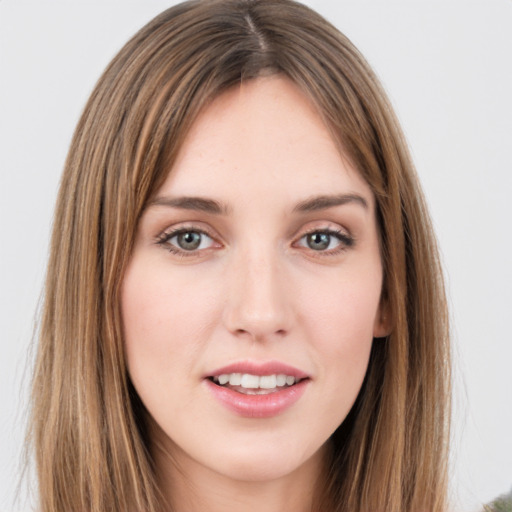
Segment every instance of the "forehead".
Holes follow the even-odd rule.
[[[247,196],[250,192],[266,191],[267,195],[280,191],[282,196],[290,196],[290,200],[299,195],[325,194],[355,192],[366,195],[367,203],[372,204],[373,199],[369,187],[344,154],[314,106],[293,82],[281,76],[272,76],[251,80],[220,95],[202,111],[188,133],[166,180],[158,194],[199,195],[233,194],[239,196]]]

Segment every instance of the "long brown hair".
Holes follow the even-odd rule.
[[[109,65],[93,91],[77,127],[66,162],[56,209],[32,397],[32,421],[29,433],[36,460],[41,511],[158,511],[162,509],[146,432],[142,405],[128,379],[124,357],[119,294],[124,271],[130,257],[138,220],[145,205],[164,180],[188,130],[201,109],[226,89],[261,75],[282,74],[295,82],[317,107],[333,135],[370,186],[376,198],[384,271],[383,299],[393,320],[392,335],[374,342],[365,382],[351,413],[330,439],[332,448],[327,475],[314,510],[362,512],[443,511],[446,506],[446,476],[449,415],[449,340],[445,298],[437,249],[426,207],[402,133],[383,91],[370,68],[348,39],[312,10],[290,0],[195,0],[177,5],[158,16],[132,38]]]

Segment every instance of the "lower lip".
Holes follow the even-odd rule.
[[[305,391],[310,379],[305,379],[294,385],[274,392],[262,395],[246,395],[218,385],[207,378],[205,381],[208,388],[216,399],[229,410],[241,416],[251,418],[267,418],[279,415],[290,407],[299,400]]]

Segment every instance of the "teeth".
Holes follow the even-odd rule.
[[[276,387],[277,381],[277,380],[275,375],[272,375],[268,376],[261,376],[259,380],[259,387],[263,389],[272,389]]]
[[[286,385],[286,375],[280,374],[276,376],[276,382],[277,386],[282,386]]]
[[[286,384],[289,386],[293,385],[295,382],[295,378],[291,376],[286,376]]]
[[[239,386],[241,385],[242,375],[241,373],[234,373],[229,375],[229,384],[233,386]]]
[[[221,385],[225,385],[228,384],[232,386],[239,386],[245,389],[275,389],[276,387],[291,386],[296,383],[295,377],[282,374],[275,375],[268,375],[260,376],[249,374],[234,373],[230,374],[223,374],[213,377],[214,381]]]
[[[241,380],[241,387],[254,389],[259,387],[259,385],[260,377],[259,377],[255,375],[247,374],[243,374]]]
[[[229,375],[227,374],[222,374],[218,376],[218,378],[219,384],[224,385],[229,381]]]

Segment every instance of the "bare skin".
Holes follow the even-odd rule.
[[[220,96],[201,114],[193,126],[168,177],[141,218],[134,251],[123,283],[122,308],[129,375],[152,420],[151,435],[159,480],[174,512],[217,512],[231,510],[278,512],[310,512],[316,481],[321,477],[327,441],[348,414],[360,390],[374,337],[383,337],[388,330],[380,304],[382,276],[374,198],[367,184],[344,157],[310,102],[290,80],[276,76],[253,80]],[[286,365],[303,377],[287,387],[302,385],[299,399],[262,417],[260,409],[250,414],[226,406],[218,397],[217,369],[232,365],[273,365]],[[228,381],[231,395],[246,400],[247,390]],[[278,390],[257,388],[264,395]]]

